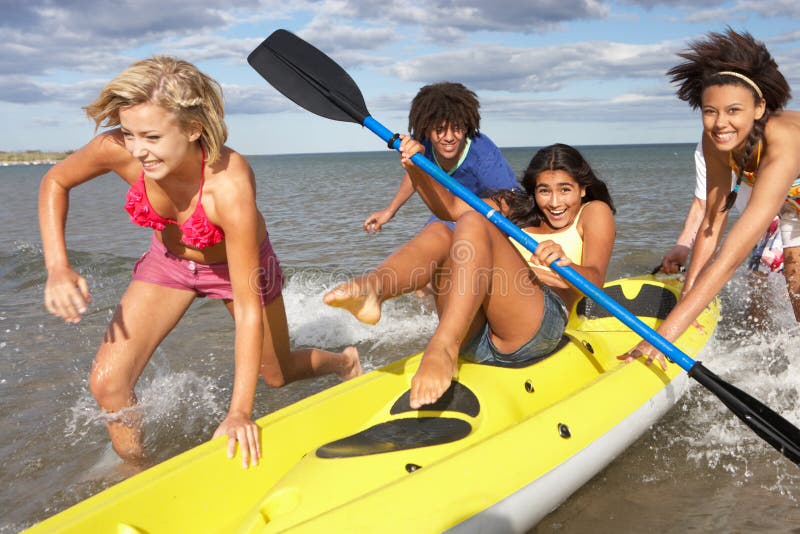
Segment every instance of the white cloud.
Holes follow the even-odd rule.
[[[755,14],[768,18],[800,18],[800,3],[795,0],[739,0],[731,5],[719,1],[702,4],[708,9],[693,9],[685,20],[692,22],[709,22],[718,23],[722,21],[728,24],[743,24]]]
[[[673,43],[662,43],[650,45],[634,45],[610,42],[583,42],[569,45],[525,48],[514,48],[494,45],[449,51],[421,56],[392,65],[387,69],[401,79],[426,82],[442,80],[456,80],[474,88],[543,92],[557,90],[572,82],[579,80],[660,77],[672,64],[677,45]]]
[[[392,21],[396,23],[409,23],[427,26],[433,28],[456,28],[462,31],[530,31],[536,28],[572,20],[601,19],[608,15],[609,10],[604,3],[594,0],[542,0],[535,2],[521,2],[517,0],[463,0],[459,1],[447,0],[413,0],[402,3],[389,3],[382,0],[352,0],[340,3],[338,13],[352,13],[357,17],[367,20]]]

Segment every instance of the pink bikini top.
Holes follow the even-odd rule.
[[[201,249],[215,245],[224,240],[224,232],[218,227],[209,221],[201,204],[206,155],[201,146],[203,156],[199,194],[195,209],[185,222],[178,227],[182,234],[181,242],[189,246]],[[137,181],[133,184],[127,193],[125,207],[133,223],[143,227],[152,228],[161,232],[167,224],[178,225],[177,221],[165,218],[158,214],[150,203],[147,195],[144,178],[144,170]]]

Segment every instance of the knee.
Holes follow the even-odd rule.
[[[269,387],[276,388],[280,388],[286,385],[287,382],[282,372],[279,369],[277,372],[268,370],[262,368],[261,375],[264,380]]]
[[[453,239],[454,243],[466,239],[475,244],[491,240],[493,224],[476,211],[468,211],[461,215],[457,220]]]
[[[469,210],[461,215],[456,222],[457,227],[463,230],[466,229],[476,230],[485,228],[489,223],[483,215],[473,210]]]
[[[441,221],[435,221],[428,224],[425,230],[429,235],[434,236],[438,239],[443,240],[449,241],[452,237],[452,230],[448,225]]]
[[[463,222],[466,224],[475,224],[484,221],[485,219],[483,215],[474,210],[468,210],[461,214],[458,219],[457,223]]]
[[[133,389],[125,379],[97,366],[94,366],[89,377],[89,387],[90,391],[97,402],[103,409],[110,411],[116,411],[128,405],[133,398]]]

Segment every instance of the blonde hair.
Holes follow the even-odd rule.
[[[87,114],[95,123],[97,127],[115,127],[120,125],[119,113],[121,109],[144,103],[153,103],[173,112],[182,128],[189,130],[195,122],[200,124],[202,129],[200,139],[208,149],[208,162],[212,163],[220,157],[220,152],[227,138],[227,128],[224,121],[222,89],[218,82],[203,73],[191,63],[168,56],[155,56],[135,62],[120,73],[103,88],[96,100],[84,108]]]

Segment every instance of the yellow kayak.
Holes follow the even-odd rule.
[[[675,364],[666,373],[641,361],[623,364],[614,358],[636,344],[640,338],[595,303],[583,299],[573,309],[563,343],[556,353],[535,365],[511,368],[460,362],[457,380],[438,403],[418,411],[408,406],[408,389],[421,355],[412,356],[333,387],[259,419],[263,457],[258,466],[242,470],[241,461],[226,458],[224,438],[211,441],[138,474],[32,527],[28,532],[125,533],[223,532],[227,533],[316,532],[525,532],[620,454],[677,402],[687,385],[687,375]],[[604,291],[649,325],[655,328],[678,300],[680,281],[646,276],[610,281]],[[716,300],[674,344],[688,355],[696,355],[713,334],[720,314]]]

